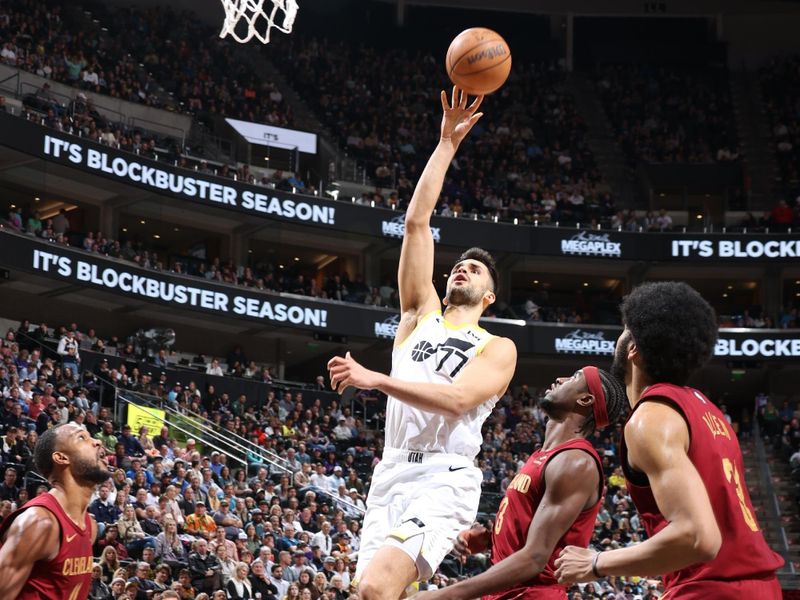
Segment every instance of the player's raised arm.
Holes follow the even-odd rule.
[[[650,401],[640,408],[626,425],[625,434],[630,465],[648,477],[656,502],[668,525],[645,542],[627,548],[604,552],[597,557],[594,551],[572,547],[566,547],[556,562],[559,583],[590,581],[602,576],[643,574],[656,575],[679,570],[694,564],[714,560],[721,545],[721,535],[704,482],[688,457],[689,431],[683,417],[672,407],[664,403]]]
[[[432,282],[434,262],[434,243],[430,228],[430,218],[440,195],[446,172],[461,142],[482,115],[476,112],[484,97],[479,96],[467,107],[467,94],[454,87],[450,103],[445,92],[440,92],[443,111],[440,140],[421,175],[405,216],[405,231],[398,271],[399,292],[403,322],[413,321],[411,329],[416,325],[416,318],[441,306]],[[398,334],[399,341],[408,334],[409,330]]]
[[[596,503],[600,492],[600,475],[597,464],[591,456],[582,450],[571,449],[558,454],[547,466],[544,476],[546,491],[535,513],[528,531],[525,545],[519,550],[496,564],[482,574],[436,591],[423,593],[414,597],[420,600],[466,600],[506,590],[529,582],[544,570],[559,540],[564,536],[583,510]],[[495,526],[496,532],[501,530],[504,524],[499,516]]]
[[[31,507],[18,516],[8,529],[0,548],[0,598],[16,598],[25,584],[35,563],[39,561],[51,560],[59,553],[59,526],[54,517],[46,508]]]

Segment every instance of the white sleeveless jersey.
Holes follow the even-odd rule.
[[[456,326],[448,324],[438,310],[422,318],[411,335],[392,351],[392,377],[405,381],[444,384],[451,384],[476,355],[481,352],[493,336],[477,325]],[[482,441],[481,428],[499,398],[495,395],[468,412],[458,417],[450,417],[417,409],[389,395],[387,405],[385,446],[403,450],[457,454],[473,459],[479,451]]]

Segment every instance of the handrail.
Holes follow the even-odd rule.
[[[158,420],[187,435],[193,435],[193,434],[179,425],[168,420],[151,411],[148,407],[141,406],[126,398],[122,394],[118,394],[116,397],[127,403],[135,405],[146,414],[152,418]],[[247,461],[228,454],[221,448],[208,441],[204,440],[203,443],[207,445],[246,467],[247,467]]]
[[[789,573],[793,575],[797,573],[794,564],[789,555],[789,541],[782,523],[782,517],[778,497],[773,484],[771,470],[768,463],[758,422],[757,415],[753,416],[753,430],[755,443],[756,457],[758,462],[763,468],[759,469],[764,492],[770,500],[767,504],[778,527],[781,539],[781,547],[779,551],[785,562],[784,571],[788,565]]]
[[[280,462],[287,463],[289,462],[275,453],[254,443],[235,432],[227,432],[235,439],[231,440],[227,435],[220,434],[207,424],[208,419],[193,411],[187,409],[186,414],[195,418],[197,422],[197,426],[201,431],[210,435],[215,439],[224,441],[229,445],[242,451],[246,454],[252,452],[260,456],[264,461],[273,466],[280,472],[292,474],[291,468],[286,464],[280,464]],[[118,387],[115,383],[98,376],[101,383],[109,385],[114,390],[115,398],[120,398],[121,393],[129,394],[150,405],[157,404],[167,413],[178,416],[187,416],[164,403],[160,397]],[[57,348],[52,345],[35,339],[27,332],[19,333],[18,334],[46,348],[56,354]],[[177,428],[188,435],[194,435],[181,428]],[[134,403],[126,398],[121,398],[130,404]],[[237,442],[236,439],[241,440],[244,444]]]
[[[224,440],[226,444],[241,451],[245,454],[251,452],[256,454],[278,470],[285,473],[293,473],[289,467],[279,464],[275,459],[285,461],[285,460],[268,450],[249,441],[234,432],[228,432],[233,438],[221,434],[208,424],[208,419],[188,409],[185,414],[164,403],[161,398],[113,386],[119,394],[129,394],[151,404],[155,403],[147,397],[157,399],[160,407],[167,413],[174,416],[190,416],[196,419],[196,427],[203,433],[207,434],[220,441]],[[243,440],[250,448],[236,441],[236,438]],[[127,399],[123,398],[130,403]],[[187,432],[181,429],[185,433]]]
[[[307,488],[318,494],[323,494],[331,498],[335,502],[342,505],[347,506],[357,511],[363,515],[366,510],[359,507],[353,503],[348,499],[341,498],[317,486],[311,485]]]

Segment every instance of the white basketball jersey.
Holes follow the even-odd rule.
[[[493,336],[477,325],[454,326],[447,323],[439,310],[424,316],[411,335],[393,350],[391,376],[403,381],[445,384],[451,384],[475,356],[481,352]],[[403,450],[457,454],[473,459],[479,451],[482,441],[481,428],[499,398],[495,395],[468,412],[458,417],[450,417],[417,409],[389,395],[387,405],[386,430],[386,446]]]

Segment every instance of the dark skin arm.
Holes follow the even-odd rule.
[[[568,450],[559,454],[548,463],[545,473],[546,491],[531,523],[525,545],[519,550],[479,575],[445,588],[415,596],[419,600],[466,600],[488,594],[499,592],[528,582],[544,570],[558,542],[581,513],[597,501],[599,493],[599,473],[594,459],[582,450]],[[502,531],[502,520],[498,518],[498,525]]]
[[[56,519],[47,509],[32,506],[15,519],[5,536],[0,552],[0,598],[16,598],[30,575],[32,568],[37,561],[50,561],[56,556],[60,548],[60,529]]]
[[[604,576],[621,576],[639,573],[656,575],[678,570],[694,564],[714,560],[719,550],[722,538],[704,482],[688,456],[689,430],[683,417],[668,403],[649,401],[636,411],[625,427],[625,437],[628,448],[628,461],[633,468],[646,474],[659,509],[669,524],[642,544],[601,553],[597,561],[597,571]],[[569,546],[563,550],[556,562],[559,583],[587,582],[595,580],[591,567],[595,551]]]

